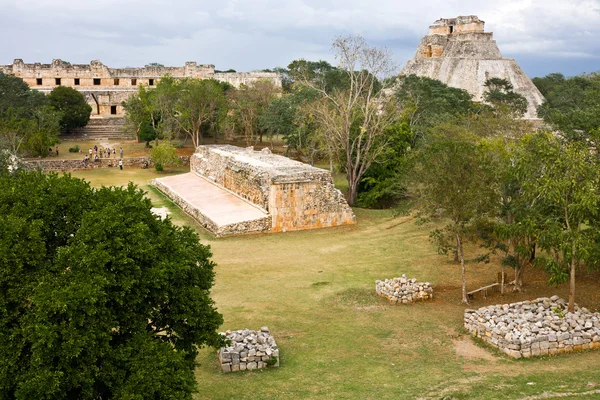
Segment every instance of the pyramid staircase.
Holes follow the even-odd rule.
[[[91,117],[86,127],[73,129],[68,134],[64,134],[60,139],[71,140],[91,140],[95,141],[106,140],[120,140],[125,139],[134,140],[136,137],[134,132],[127,132],[124,130],[125,124],[125,120],[123,117],[103,118],[97,118]]]

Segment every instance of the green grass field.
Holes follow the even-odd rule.
[[[147,186],[149,179],[162,175],[152,170],[97,170],[73,173],[90,181],[95,185],[124,185],[130,180],[141,186],[156,205],[170,207],[174,222],[196,227],[203,243],[211,246],[217,266],[212,296],[225,320],[222,330],[269,327],[280,347],[281,368],[223,374],[218,368],[214,349],[202,348],[197,361],[198,399],[408,399],[419,398],[494,399],[539,398],[543,394],[586,393],[576,398],[586,399],[600,398],[600,352],[589,352],[526,360],[512,360],[473,341],[462,329],[462,314],[465,307],[460,304],[460,267],[437,253],[427,237],[432,226],[418,226],[408,217],[393,218],[390,211],[356,209],[357,226],[277,234],[265,234],[216,239],[204,231],[158,192]],[[375,280],[403,274],[433,283],[436,297],[431,302],[393,307],[374,293]],[[557,288],[546,286],[547,277],[543,271],[526,271],[524,293],[491,296],[486,299],[476,299],[470,308],[557,294],[566,298],[568,291],[567,284]],[[598,273],[579,277],[577,303],[598,310],[600,297]],[[476,288],[494,281],[500,266],[492,264],[468,264],[468,288]],[[179,169],[165,173],[184,172]]]

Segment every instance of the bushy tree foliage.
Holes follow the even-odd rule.
[[[48,148],[59,142],[58,135],[60,131],[59,119],[60,115],[48,105],[48,98],[40,92],[31,89],[20,78],[0,73],[0,148],[16,156],[23,154],[37,156],[48,156]]]
[[[471,114],[475,110],[471,95],[465,90],[451,87],[438,80],[412,75],[399,77],[395,87],[397,99],[401,105],[404,119],[413,133],[413,141],[411,145],[415,146],[417,141],[424,138],[428,130],[437,125]]]
[[[158,136],[155,128],[149,120],[145,120],[140,124],[138,131],[138,140],[146,143],[146,147],[149,148],[151,141],[157,139]]]
[[[281,89],[268,80],[261,80],[245,85],[241,85],[237,90],[233,90],[228,93],[228,98],[230,102],[235,122],[241,129],[247,145],[262,143],[264,134],[272,131],[263,129],[260,123],[261,116],[268,107],[270,102],[278,97],[281,92]]]
[[[162,141],[159,145],[154,147],[150,152],[150,156],[154,164],[157,171],[161,171],[164,170],[164,167],[181,165],[181,159],[177,156],[175,147],[173,145],[170,141]]]
[[[193,368],[198,346],[222,344],[216,329],[223,321],[209,296],[214,276],[210,250],[199,243],[198,236],[191,229],[174,226],[170,220],[162,220],[150,212],[151,204],[136,187],[93,189],[84,181],[67,176],[34,172],[0,176],[0,329],[3,339],[0,343],[0,397],[20,399],[52,399],[167,398],[190,399],[195,386]]]
[[[60,120],[61,128],[67,131],[74,128],[78,128],[86,126],[90,118],[92,108],[85,100],[84,96],[78,90],[65,86],[58,86],[48,95],[49,105],[61,115]]]
[[[534,78],[533,81],[545,97],[545,102],[539,107],[538,114],[551,126],[562,133],[568,140],[593,140],[596,144],[598,140],[593,137],[600,129],[600,74],[595,73],[566,78],[562,74],[554,73],[542,78]],[[593,145],[598,149],[598,144]]]
[[[515,157],[515,167],[517,175],[522,183],[525,198],[531,203],[540,203],[544,210],[542,222],[536,226],[539,245],[551,255],[540,259],[551,274],[550,283],[570,282],[569,311],[574,312],[576,270],[582,265],[592,268],[600,267],[600,252],[597,247],[600,236],[598,221],[600,202],[600,177],[596,160],[586,143],[565,141],[548,133],[539,134],[525,137]]]
[[[145,138],[151,136],[149,132],[154,131],[157,146],[159,138],[172,139],[182,135],[186,138],[191,138],[195,147],[202,143],[202,138],[210,133],[216,134],[219,125],[227,115],[228,107],[224,92],[230,89],[230,85],[221,83],[211,79],[201,80],[189,78],[177,80],[165,74],[155,88],[151,89],[140,85],[138,93],[123,103],[126,113],[126,123]],[[151,131],[148,126],[152,127]]]
[[[495,216],[500,198],[499,184],[493,157],[485,143],[471,133],[462,129],[431,136],[413,156],[415,167],[412,175],[417,191],[420,196],[420,216],[425,219],[433,217],[445,217],[449,222],[444,228],[444,232],[433,232],[439,236],[448,233],[456,244],[457,254],[461,265],[462,277],[462,303],[468,303],[466,288],[466,270],[463,244],[473,231],[474,226],[479,220]]]
[[[513,118],[517,118],[521,117],[526,113],[528,105],[527,100],[520,94],[514,91],[514,87],[508,80],[500,78],[491,78],[486,80],[484,85],[486,89],[484,93],[484,101],[492,107],[496,111],[502,113],[507,113]]]

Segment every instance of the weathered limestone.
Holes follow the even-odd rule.
[[[328,171],[317,168],[277,155],[273,155],[266,149],[255,151],[251,148],[245,149],[228,145],[199,146],[190,160],[191,172],[186,178],[191,186],[198,180],[205,180],[224,191],[263,211],[270,221],[269,232],[279,232],[354,224],[356,218],[341,192],[334,187],[331,175]],[[167,194],[183,208],[193,215],[212,231],[219,236],[235,233],[222,230],[215,231],[213,225],[206,221],[211,210],[211,204],[201,204],[201,198],[184,205],[178,202],[184,198],[193,196],[190,190],[183,186],[173,191],[175,180],[182,178],[167,177],[154,180],[153,184]],[[204,185],[204,190],[212,190]]]
[[[474,101],[482,101],[485,90],[484,84],[487,79],[496,77],[508,80],[513,86],[515,91],[525,97],[529,103],[525,118],[537,118],[537,107],[542,104],[544,97],[513,59],[503,58],[491,32],[484,32],[484,21],[479,20],[478,16],[461,16],[456,18],[438,20],[430,27],[429,35],[422,38],[414,58],[407,63],[402,72],[403,76],[413,74],[439,80],[450,86],[467,90],[473,97]]]
[[[205,228],[218,237],[268,231],[271,226],[271,217],[264,211],[233,194],[215,185],[206,179],[193,173],[189,173],[152,180],[152,184],[166,195],[185,212],[194,218]]]
[[[111,116],[122,116],[124,112],[121,103],[138,91],[138,85],[155,86],[166,73],[175,78],[215,79],[222,82],[227,82],[238,88],[241,84],[247,85],[260,80],[271,80],[276,86],[281,86],[281,78],[279,73],[258,72],[244,73],[216,73],[214,64],[198,64],[194,62],[186,62],[184,67],[151,66],[140,68],[109,68],[96,59],[88,64],[71,64],[58,59],[53,60],[51,64],[43,64],[39,63],[25,64],[22,59],[15,59],[12,65],[0,65],[0,72],[14,75],[21,78],[31,87],[48,94],[54,88],[61,85],[73,87],[82,93],[92,107],[92,115]]]
[[[474,336],[479,337],[489,344],[498,348],[510,356],[515,358],[551,355],[574,351],[600,348],[600,312],[593,313],[586,309],[575,306],[575,313],[567,313],[568,303],[556,295],[549,298],[539,298],[532,301],[525,301],[509,304],[487,306],[476,310],[467,309],[464,313],[464,327]]]
[[[381,280],[376,280],[376,291],[378,295],[387,299],[393,304],[405,304],[415,302],[421,299],[421,301],[433,298],[433,290],[429,282],[422,283],[417,281],[416,278],[408,279],[404,273],[401,277],[397,278]]]
[[[218,359],[222,372],[230,372],[259,369],[270,367],[279,367],[279,349],[273,337],[270,333],[268,327],[263,327],[258,331],[247,329],[222,333],[230,342],[227,346],[223,347],[218,350]]]
[[[114,156],[110,158],[102,158],[97,161],[90,161],[84,166],[81,159],[70,160],[46,158],[42,159],[33,159],[23,160],[24,168],[33,169],[40,169],[44,171],[66,171],[85,170],[97,168],[118,168],[119,157]],[[151,158],[144,157],[123,158],[123,164],[124,168],[154,168]],[[189,165],[189,156],[180,156],[183,165]],[[82,160],[86,152],[81,152]]]

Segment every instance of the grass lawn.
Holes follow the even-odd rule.
[[[512,360],[472,340],[462,329],[463,306],[460,302],[460,267],[438,254],[428,240],[429,226],[418,226],[408,217],[393,218],[390,211],[356,209],[357,226],[275,234],[262,234],[216,239],[204,231],[159,193],[146,186],[150,179],[163,175],[151,170],[99,169],[72,174],[91,181],[95,185],[122,185],[131,180],[144,188],[156,205],[169,207],[175,222],[195,227],[200,234],[202,242],[211,246],[217,266],[212,296],[225,320],[222,330],[269,327],[280,347],[281,368],[224,374],[219,371],[214,349],[201,349],[197,362],[198,399],[409,399],[413,398],[512,399],[549,393],[588,393],[577,398],[600,398],[600,351],[526,360]],[[399,276],[403,273],[434,284],[434,301],[394,307],[374,294],[375,280]],[[567,298],[568,284],[549,288],[544,271],[530,270],[525,274],[526,284],[523,294],[492,295],[486,299],[476,299],[470,308],[556,294]],[[600,305],[599,274],[590,274],[579,277],[577,302],[594,310]],[[475,288],[493,282],[500,266],[493,262],[489,264],[468,264],[468,288]],[[184,168],[165,173],[181,173]]]

